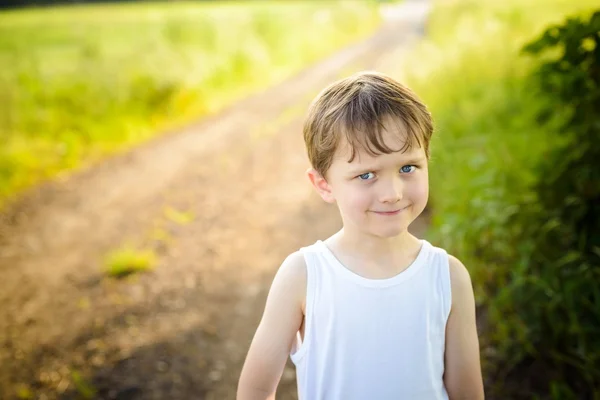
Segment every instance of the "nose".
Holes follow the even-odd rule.
[[[382,203],[393,204],[399,202],[403,197],[403,187],[404,183],[400,177],[394,177],[391,179],[383,182],[380,194],[380,202]]]

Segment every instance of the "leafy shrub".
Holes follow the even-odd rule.
[[[496,370],[496,381],[506,376],[515,384],[499,389],[505,398],[531,398],[533,393],[543,398],[564,399],[600,399],[600,268],[600,108],[600,10],[587,19],[571,18],[561,25],[549,27],[538,39],[525,46],[526,53],[539,56],[543,62],[535,74],[535,82],[548,101],[538,119],[543,125],[557,109],[566,115],[562,129],[563,139],[539,165],[537,181],[533,187],[533,195],[520,205],[521,212],[514,215],[516,238],[515,266],[506,287],[499,288],[496,298],[490,303],[489,324],[504,327],[503,343],[496,342],[500,361]]]

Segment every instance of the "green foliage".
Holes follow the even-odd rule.
[[[487,394],[492,398],[521,399],[580,399],[591,393],[590,380],[597,382],[598,359],[592,339],[597,333],[599,293],[590,291],[598,280],[597,264],[578,262],[579,247],[568,247],[575,242],[587,243],[596,240],[581,221],[596,218],[589,205],[583,206],[579,191],[600,186],[592,164],[577,163],[587,145],[581,139],[578,146],[573,146],[575,124],[585,118],[573,114],[576,109],[587,115],[586,120],[591,123],[592,112],[577,99],[573,102],[539,90],[536,82],[564,81],[558,78],[532,79],[531,74],[542,61],[556,59],[563,54],[560,49],[549,49],[536,58],[523,56],[521,48],[550,25],[561,21],[569,14],[589,15],[596,1],[567,2],[558,0],[502,1],[465,0],[437,3],[429,24],[430,38],[408,57],[406,81],[429,105],[436,123],[430,167],[431,201],[434,219],[429,234],[433,242],[446,248],[464,262],[472,275],[482,329],[480,338]],[[542,225],[560,242],[546,242],[552,251],[546,253],[538,243],[546,240]],[[557,245],[569,235],[576,231],[576,238]],[[579,275],[588,280],[579,283],[571,277]],[[584,49],[593,49],[590,40],[582,43]],[[573,222],[562,222],[566,214]],[[557,190],[552,181],[563,184]],[[571,172],[568,176],[558,172],[566,170]],[[579,92],[582,98],[592,94]]]
[[[30,387],[26,385],[19,385],[16,392],[17,398],[21,400],[26,400],[33,399],[34,395]]]
[[[124,248],[115,251],[109,254],[105,262],[105,271],[108,276],[117,278],[121,278],[134,273],[145,271],[152,269],[156,262],[156,255],[151,251],[141,251],[130,248]]]
[[[556,399],[571,398],[600,398],[600,289],[597,282],[600,277],[600,143],[600,45],[600,10],[587,19],[571,18],[561,25],[548,28],[540,38],[525,47],[527,52],[543,57],[544,62],[537,71],[536,78],[542,93],[551,100],[541,115],[542,121],[557,108],[565,109],[567,117],[561,127],[564,143],[556,147],[540,164],[537,170],[539,178],[534,186],[534,197],[522,205],[523,212],[516,215],[513,224],[520,226],[519,251],[521,258],[527,260],[522,271],[500,290],[500,295],[511,300],[496,304],[491,323],[505,325],[509,331],[502,346],[505,353],[513,355],[511,362],[500,363],[499,369],[534,392]],[[535,380],[540,375],[547,377],[544,381]]]
[[[461,258],[470,269],[476,289],[477,301],[482,303],[494,296],[497,288],[505,284],[515,269],[506,267],[518,258],[516,239],[521,228],[510,223],[522,210],[522,203],[533,196],[531,187],[537,177],[535,164],[564,139],[560,136],[548,135],[549,131],[557,130],[564,117],[562,108],[556,109],[545,127],[539,124],[537,117],[548,101],[526,85],[528,72],[533,68],[533,61],[520,56],[522,46],[549,21],[557,21],[566,13],[587,5],[555,1],[507,2],[461,1],[436,5],[429,26],[431,39],[423,43],[409,58],[417,61],[407,63],[406,81],[424,100],[431,110],[436,124],[436,132],[433,138],[430,171],[433,216],[432,239]]]
[[[71,378],[77,392],[81,398],[86,400],[91,399],[95,397],[97,392],[96,388],[91,384],[77,371],[73,370],[71,373]]]
[[[9,196],[38,182],[134,145],[167,130],[217,111],[237,99],[266,86],[283,80],[307,65],[348,43],[372,32],[380,20],[374,2],[304,1],[276,2],[182,2],[143,2],[0,11],[0,191],[0,204]]]

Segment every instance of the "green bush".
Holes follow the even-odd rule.
[[[438,2],[429,23],[430,38],[407,58],[419,61],[407,63],[405,80],[425,100],[432,112],[437,127],[432,144],[431,177],[431,207],[434,212],[430,238],[460,258],[470,270],[476,290],[477,301],[481,305],[496,296],[496,288],[504,286],[513,273],[519,274],[512,262],[518,258],[515,242],[521,228],[510,223],[521,210],[521,204],[533,196],[532,186],[537,176],[534,166],[548,151],[561,143],[564,138],[548,133],[559,130],[559,124],[564,118],[562,109],[556,109],[546,127],[537,122],[538,115],[549,100],[527,87],[528,73],[535,65],[533,60],[520,56],[522,46],[549,23],[562,20],[565,14],[584,9],[590,2],[571,3],[555,0],[550,2],[534,0],[524,3],[517,0],[492,3],[480,0],[467,0],[454,2]],[[504,328],[499,326],[497,335],[502,335]]]
[[[556,343],[576,336],[564,336],[565,331],[585,330],[588,342],[594,336],[593,315],[590,304],[598,303],[597,295],[578,288],[589,297],[582,299],[573,296],[567,301],[583,301],[589,306],[582,314],[587,325],[579,327],[563,314],[541,322],[536,317],[549,319],[547,311],[563,300],[561,294],[551,298],[540,296],[526,297],[548,276],[558,279],[561,274],[535,272],[545,264],[535,261],[540,222],[550,219],[538,199],[547,195],[540,191],[540,185],[583,148],[579,146],[576,153],[567,148],[572,138],[564,124],[571,119],[573,107],[538,89],[530,74],[541,62],[535,57],[522,56],[522,47],[550,25],[561,22],[568,14],[591,15],[598,1],[530,0],[526,2],[515,0],[492,2],[481,0],[437,2],[429,22],[430,37],[407,57],[404,80],[422,97],[431,109],[436,125],[430,166],[432,222],[428,235],[431,241],[447,249],[462,260],[469,269],[475,286],[486,391],[490,398],[511,399],[562,398],[589,398],[595,389],[590,387],[589,381],[598,379],[593,375],[594,351],[584,352],[586,360],[583,367],[573,369],[566,364],[556,366],[566,347]],[[547,188],[559,199],[568,197],[564,189]],[[560,56],[562,51],[550,49],[543,59]],[[564,158],[556,162],[554,154],[564,148]],[[540,353],[554,354],[552,361],[539,357]],[[584,376],[574,380],[562,370]],[[574,347],[584,343],[581,335]]]
[[[537,71],[535,80],[549,101],[540,116],[541,124],[558,108],[567,114],[561,131],[564,140],[539,164],[537,182],[533,187],[533,197],[521,204],[521,211],[511,223],[518,227],[517,255],[522,267],[498,293],[499,298],[510,300],[492,302],[491,326],[504,325],[507,330],[502,343],[494,343],[506,357],[501,357],[496,372],[513,382],[514,392],[502,391],[511,398],[524,398],[529,393],[536,393],[544,398],[565,399],[600,398],[600,270],[600,101],[600,10],[586,20],[571,18],[561,25],[548,28],[540,38],[524,47],[528,53],[538,55],[544,61]]]

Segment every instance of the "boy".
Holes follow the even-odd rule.
[[[311,166],[307,173],[310,181],[325,202],[337,204],[344,227],[325,241],[319,241],[288,256],[277,273],[270,290],[263,316],[250,348],[239,382],[238,400],[273,399],[288,355],[296,365],[299,400],[480,399],[484,398],[475,321],[474,296],[468,272],[459,260],[409,233],[407,228],[424,209],[428,198],[428,174],[429,144],[433,129],[431,117],[427,109],[411,91],[394,80],[379,73],[368,72],[357,74],[329,85],[312,103],[304,127],[304,136]]]

